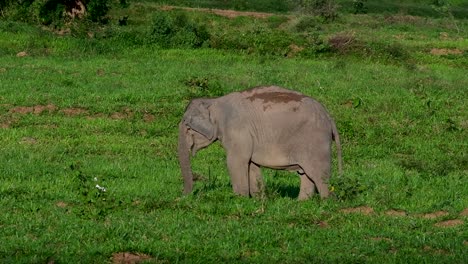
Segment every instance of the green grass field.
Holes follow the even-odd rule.
[[[468,186],[468,110],[468,60],[467,21],[377,14],[363,15],[342,14],[337,21],[304,28],[297,26],[303,17],[297,14],[277,15],[267,18],[240,17],[231,19],[198,11],[167,11],[186,14],[188,18],[204,22],[211,33],[211,43],[196,49],[181,47],[163,49],[138,38],[147,33],[151,18],[158,5],[141,1],[111,14],[113,19],[130,13],[128,27],[118,27],[114,22],[87,35],[87,28],[64,35],[22,23],[0,20],[0,263],[118,263],[119,253],[153,263],[468,263]],[[257,199],[233,195],[225,163],[225,153],[217,143],[193,157],[192,167],[197,177],[193,195],[182,196],[182,180],[176,154],[178,123],[190,98],[202,96],[215,96],[256,86],[271,84],[292,88],[315,98],[324,104],[336,121],[343,143],[344,176],[338,179],[334,163],[331,187],[336,197],[321,201],[317,196],[306,202],[298,202],[299,178],[295,173],[263,169],[267,192]],[[341,34],[346,35],[353,45],[329,50],[317,49],[317,45]],[[290,43],[277,49],[273,45],[282,33]],[[289,44],[304,46],[304,52],[293,53],[287,49]]]

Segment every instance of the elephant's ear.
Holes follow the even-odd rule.
[[[210,112],[209,108],[210,104],[208,101],[199,99],[192,101],[191,106],[189,117],[186,121],[186,125],[191,129],[197,132],[205,137],[210,141],[214,139],[216,135],[215,130],[215,126],[211,120],[210,116]]]

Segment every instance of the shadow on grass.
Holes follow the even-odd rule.
[[[300,189],[299,186],[280,184],[276,184],[273,186],[267,186],[267,193],[271,194],[272,196],[287,197],[292,199],[296,199],[298,197]],[[269,188],[272,191],[268,191]]]

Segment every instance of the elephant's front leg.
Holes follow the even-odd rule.
[[[264,191],[263,179],[262,177],[261,170],[259,166],[252,162],[250,162],[249,169],[249,187],[251,196],[255,196],[259,194]]]
[[[227,157],[227,161],[228,169],[230,174],[233,191],[238,194],[244,196],[249,196],[249,159],[241,157],[237,155],[228,153]]]

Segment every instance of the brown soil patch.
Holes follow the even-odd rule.
[[[445,255],[449,254],[446,250],[440,249],[434,249],[431,247],[426,245],[425,247],[424,245],[423,251],[428,252],[432,252],[438,254]]]
[[[404,15],[392,15],[385,18],[385,21],[389,23],[400,23],[409,24],[413,24],[417,23],[421,21],[421,18],[417,17],[418,16]]]
[[[428,219],[433,219],[445,216],[449,215],[448,214],[448,212],[442,211],[435,211],[437,212],[429,213],[422,215],[423,218]]]
[[[370,240],[375,241],[383,241],[392,242],[393,240],[389,238],[383,237],[371,237]]]
[[[214,9],[202,8],[193,8],[183,7],[167,6],[163,6],[160,10],[167,11],[175,9],[181,9],[189,11],[196,11],[210,13],[230,18],[235,18],[239,16],[245,16],[257,18],[267,18],[273,15],[274,14],[269,13],[255,12],[247,12],[231,10]]]
[[[67,116],[71,116],[86,115],[88,114],[88,111],[86,109],[80,108],[68,108],[60,110],[60,112]]]
[[[40,105],[27,107],[21,106],[15,107],[10,109],[8,113],[27,114],[32,113],[37,115],[42,113],[46,111],[50,113],[56,111],[57,109],[57,107],[56,106],[52,104],[47,104],[49,105]]]
[[[393,210],[389,210],[385,212],[386,215],[391,216],[405,216],[408,214],[404,211],[400,210],[395,210],[391,209]]]
[[[456,219],[452,219],[454,220],[448,220],[437,223],[433,226],[440,227],[453,227],[461,225],[464,223],[462,220]]]
[[[116,113],[111,114],[110,118],[113,119],[117,120],[121,120],[127,118],[127,114],[119,112],[114,112]]]
[[[134,113],[128,108],[124,108],[122,112],[114,112],[110,117],[111,119],[120,120],[133,117],[134,115]]]
[[[346,213],[360,213],[365,215],[369,215],[373,213],[374,212],[373,208],[366,206],[359,206],[361,207],[348,208],[342,209],[339,211]]]
[[[291,58],[292,57],[293,57],[300,52],[304,50],[304,47],[298,46],[295,44],[291,44],[289,47],[289,52],[287,53],[287,57]]]
[[[0,128],[1,128],[5,129],[10,128],[12,122],[10,121],[3,121],[5,122],[0,122]]]
[[[139,263],[146,260],[150,260],[152,258],[149,256],[144,254],[136,253],[125,252],[122,252],[118,253],[114,253],[112,256],[112,263],[115,264],[134,264]]]
[[[463,54],[463,51],[459,49],[442,49],[434,48],[429,52],[433,55],[438,55],[436,56],[445,55],[459,55]]]
[[[318,224],[319,227],[322,228],[328,228],[330,226],[328,222],[324,221],[320,221]]]
[[[460,216],[468,216],[468,208],[465,208],[460,214]]]
[[[56,206],[62,208],[64,208],[68,206],[68,204],[64,203],[66,202],[60,201],[56,203]]]
[[[143,117],[143,120],[146,122],[151,122],[155,120],[155,116],[151,114],[147,113],[145,113]]]
[[[24,51],[17,53],[16,56],[19,57],[23,57],[28,56],[28,53],[25,51]]]
[[[37,144],[37,139],[32,137],[23,137],[20,142],[22,144],[33,145]]]

